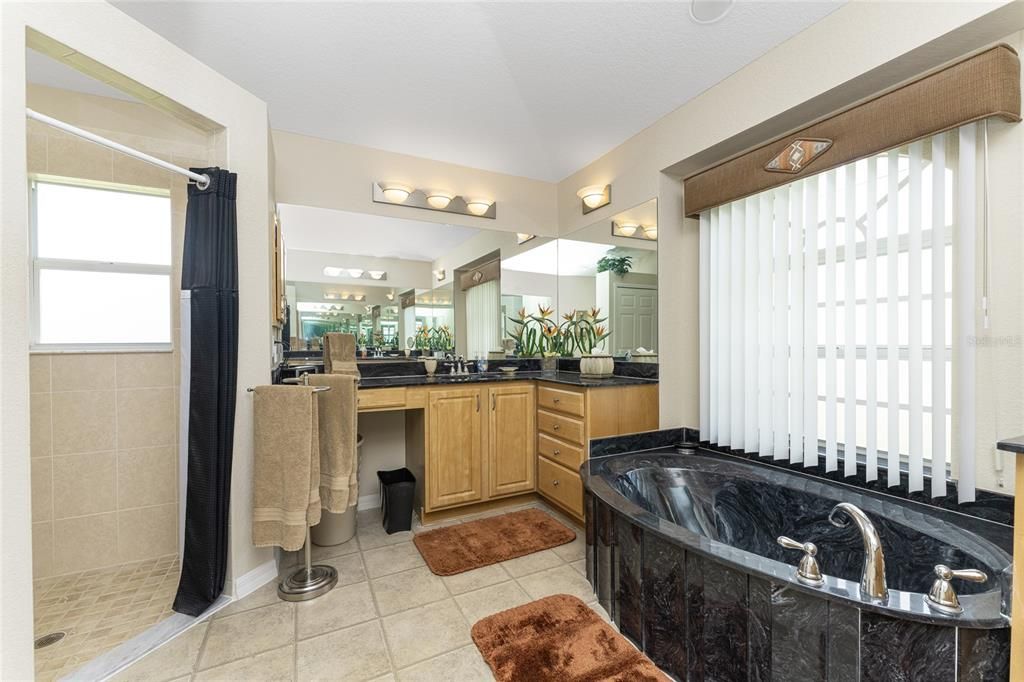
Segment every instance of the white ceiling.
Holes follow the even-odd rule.
[[[689,17],[689,2],[402,2],[184,2],[120,0],[115,5],[269,103],[271,124],[279,129],[550,181],[562,179],[837,8],[846,0],[737,2],[721,22],[700,26]]]
[[[478,229],[458,226],[289,204],[278,204],[282,231],[287,249],[328,253],[339,253],[380,258],[392,258],[432,262],[478,233]]]

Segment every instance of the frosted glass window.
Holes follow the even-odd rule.
[[[42,268],[39,273],[39,342],[45,344],[165,344],[170,342],[170,275],[164,275],[65,270],[53,270]]]
[[[31,184],[33,280],[33,341],[36,346],[78,350],[112,347],[169,345],[171,341],[171,213],[169,196],[144,188],[108,188],[35,180]]]
[[[43,258],[164,265],[171,265],[171,212],[169,196],[42,182],[35,185],[36,199],[37,256]]]

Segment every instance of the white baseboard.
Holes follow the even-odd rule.
[[[380,494],[371,494],[373,495],[362,496],[358,498],[357,507],[357,511],[360,511],[372,509],[378,509],[380,506]]]
[[[250,594],[269,582],[276,579],[278,574],[276,561],[271,559],[237,578],[234,582],[234,592],[233,599],[238,600]]]

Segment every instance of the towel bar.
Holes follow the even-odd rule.
[[[323,392],[331,390],[331,386],[315,386],[313,392],[316,393]],[[257,389],[254,387],[249,387],[245,390],[248,392],[253,392]],[[290,381],[286,383],[291,383]]]

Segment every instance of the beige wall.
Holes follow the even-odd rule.
[[[52,576],[178,553],[178,388],[180,381],[178,353],[168,353],[34,354],[30,365],[33,535],[33,578]],[[143,104],[33,85],[27,89],[29,107],[185,167],[205,165],[218,155],[212,135],[183,124]],[[170,194],[172,231],[171,313],[173,342],[179,338],[178,308],[180,267],[187,199],[185,178],[85,141],[40,122],[28,122],[28,172],[168,190]]]
[[[29,437],[28,223],[26,119],[21,114],[26,105],[25,68],[26,30],[30,28],[76,50],[68,59],[86,56],[149,88],[155,106],[166,107],[224,129],[224,164],[238,175],[239,261],[250,265],[240,271],[238,395],[232,497],[228,591],[234,589],[233,580],[273,557],[269,550],[252,548],[250,514],[252,459],[252,416],[244,387],[268,381],[270,360],[269,253],[267,234],[269,167],[266,104],[110,5],[102,2],[78,3],[0,3],[0,137],[0,398],[0,604],[0,679],[28,679],[33,676],[31,574],[31,501]]]
[[[276,158],[276,191],[279,202],[420,220],[429,222],[544,235],[557,234],[555,185],[551,183],[477,169],[275,130],[273,135]],[[479,196],[497,201],[497,216],[494,220],[427,210],[419,210],[372,202],[372,182],[385,180],[404,183],[420,189],[443,188],[464,196]]]

